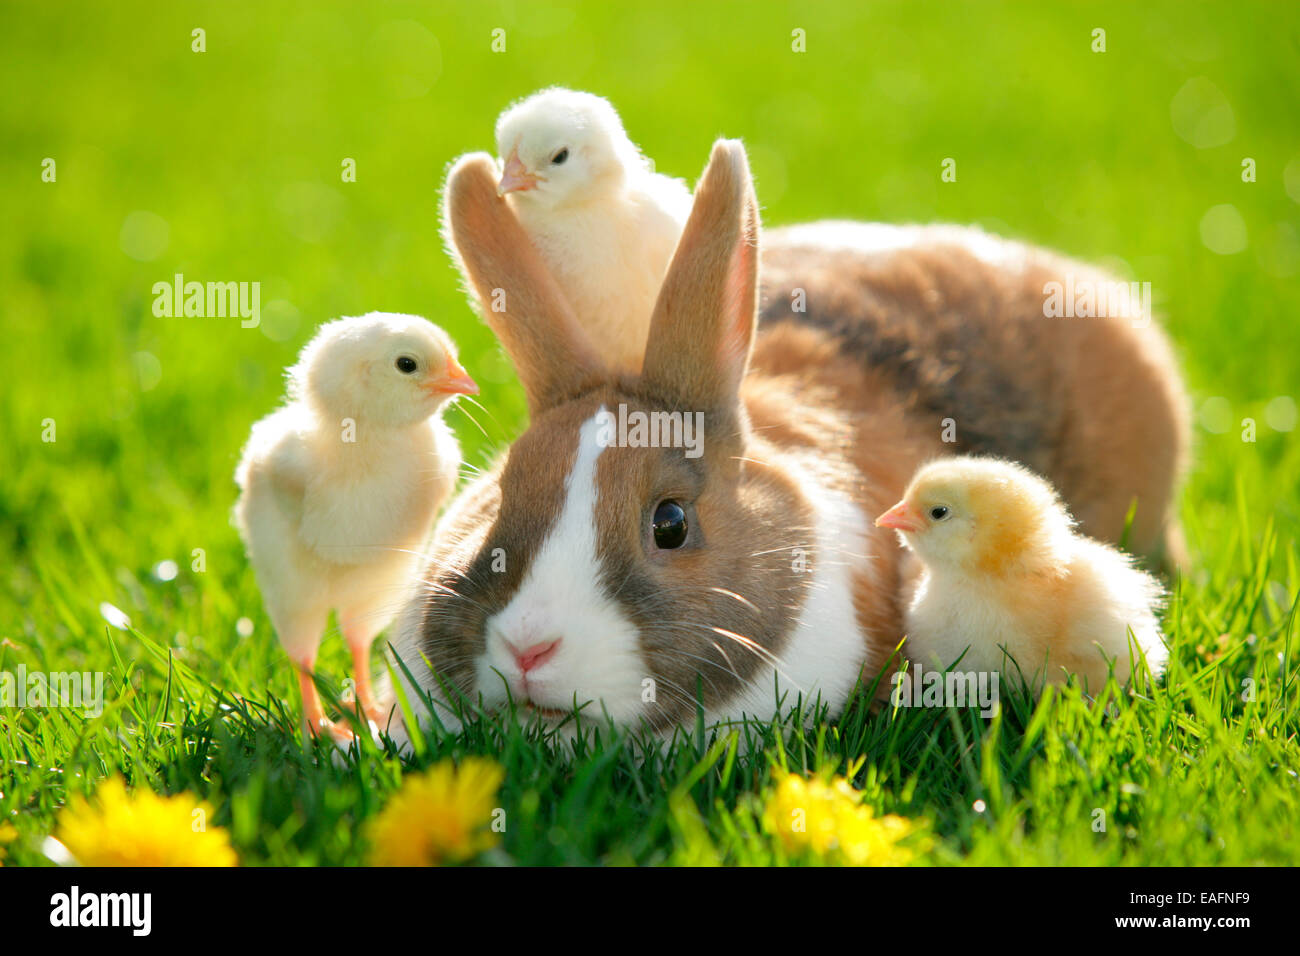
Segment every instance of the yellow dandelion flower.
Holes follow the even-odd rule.
[[[206,825],[212,813],[210,806],[185,794],[165,798],[143,787],[129,793],[121,776],[103,780],[92,798],[74,797],[60,814],[55,836],[81,865],[106,867],[237,866],[237,858],[225,829]]]
[[[764,809],[763,822],[767,831],[777,836],[788,851],[796,854],[809,853],[828,861],[858,866],[906,865],[915,857],[915,851],[898,843],[916,831],[916,825],[903,817],[892,815],[877,818],[868,807],[862,805],[862,795],[846,779],[838,777],[828,782],[816,778],[810,779],[788,773],[778,783]]]
[[[845,861],[853,866],[905,866],[917,856],[913,849],[898,843],[918,829],[912,821],[897,815],[874,816],[869,807],[856,807],[853,812],[842,814],[840,825],[840,849]]]
[[[495,797],[504,777],[504,770],[492,760],[468,757],[458,769],[450,760],[441,762],[422,774],[408,778],[379,814],[368,824],[367,833],[371,846],[370,863],[379,866],[425,866],[462,862],[496,844],[498,837],[488,827],[496,807]]]
[[[3,862],[7,855],[7,853],[5,845],[15,840],[18,836],[18,832],[15,826],[11,822],[0,823],[0,866],[3,866]]]

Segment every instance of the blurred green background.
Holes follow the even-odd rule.
[[[282,392],[281,372],[322,320],[374,309],[422,313],[449,329],[483,388],[486,411],[451,415],[471,463],[481,464],[523,426],[522,394],[485,328],[471,315],[437,235],[437,195],[447,164],[464,150],[491,149],[494,118],[511,100],[556,83],[608,95],[659,170],[695,180],[717,135],[745,139],[769,225],[821,218],[970,222],[1106,263],[1129,279],[1151,282],[1155,303],[1182,356],[1198,409],[1197,462],[1183,510],[1195,554],[1232,548],[1272,515],[1289,545],[1298,523],[1295,399],[1300,393],[1300,7],[1293,3],[1008,3],[258,3],[3,4],[0,8],[0,395],[0,635],[20,645],[29,665],[74,666],[106,600],[182,651],[199,651],[232,681],[290,680],[272,642],[239,642],[232,622],[247,615],[269,634],[229,516],[233,469],[250,424],[274,408]],[[245,330],[236,319],[154,317],[151,286],[179,272],[196,281],[260,281],[262,326]],[[164,559],[179,563],[180,575],[160,581],[153,569]],[[941,162],[956,159],[957,182],[940,182]],[[1257,421],[1257,442],[1241,441],[1244,417]],[[206,572],[190,571],[193,549],[205,549]],[[356,183],[341,182],[344,159],[356,160]],[[57,181],[42,182],[43,159],[56,160]],[[193,29],[205,30],[206,53],[191,51]],[[44,420],[56,421],[57,442],[41,442]],[[1254,160],[1257,182],[1242,181],[1243,159]],[[805,30],[806,52],[792,51],[793,30]],[[496,28],[505,29],[505,53],[490,49]],[[1094,29],[1105,29],[1105,51],[1094,52]]]

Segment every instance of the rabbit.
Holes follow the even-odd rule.
[[[441,520],[423,577],[399,616],[392,650],[408,701],[430,700],[442,725],[454,730],[448,695],[500,711],[511,699],[522,718],[570,729],[589,719],[664,735],[702,715],[710,726],[748,718],[767,721],[799,700],[841,713],[860,678],[882,697],[902,639],[909,573],[894,534],[871,520],[901,497],[918,465],[943,455],[985,453],[1020,461],[1049,477],[1088,534],[1116,542],[1133,499],[1138,503],[1131,545],[1155,556],[1177,541],[1170,508],[1188,442],[1185,397],[1169,347],[1157,327],[1140,321],[1045,318],[1043,283],[1065,271],[1092,274],[1085,266],[974,230],[825,223],[772,231],[761,246],[758,208],[744,149],[738,141],[717,141],[655,306],[640,374],[609,371],[509,207],[497,195],[494,165],[486,153],[463,156],[449,172],[443,210],[457,263],[522,382],[531,423],[494,466],[464,491]],[[638,414],[701,416],[700,447],[653,447],[646,433],[614,426]]]

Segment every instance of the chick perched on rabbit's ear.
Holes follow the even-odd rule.
[[[451,341],[442,329],[416,316],[374,313],[339,320],[323,325],[288,372],[290,403],[255,424],[235,475],[241,491],[234,515],[279,640],[299,671],[305,722],[311,733],[327,732],[342,744],[351,740],[352,732],[327,720],[311,676],[330,609],[334,609],[353,655],[357,698],[367,718],[382,725],[386,716],[371,691],[369,651],[374,638],[392,616],[416,570],[417,559],[438,509],[454,485],[460,462],[459,445],[439,415],[452,396],[478,393],[477,386],[457,361]]]
[[[1003,648],[1031,684],[1062,680],[1066,672],[1077,674],[1094,694],[1101,689],[1113,660],[1115,677],[1124,682],[1130,674],[1129,630],[1153,674],[1160,674],[1167,656],[1155,614],[1162,601],[1162,587],[1121,552],[1074,532],[1072,520],[1050,483],[1019,465],[997,459],[960,457],[935,461],[919,469],[901,501],[877,519],[876,525],[894,529],[925,566],[907,613],[908,653],[917,660],[970,670],[1008,670]]]
[[[514,194],[516,210],[520,206],[562,207],[594,200],[614,200],[630,180],[649,171],[649,164],[627,135],[620,118],[609,101],[594,94],[551,87],[509,107],[497,120],[495,133],[503,170],[498,190],[501,195]]]
[[[639,370],[656,295],[691,208],[691,194],[682,181],[657,174],[628,136],[616,111],[608,101],[590,93],[554,88],[540,92],[508,108],[497,121],[496,136],[502,170],[497,190],[510,204],[575,313],[611,368],[628,372]]]

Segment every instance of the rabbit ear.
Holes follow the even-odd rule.
[[[576,320],[560,288],[511,209],[497,193],[495,165],[485,152],[463,155],[452,167],[446,186],[443,205],[444,227],[449,247],[477,298],[484,318],[514,364],[524,388],[531,415],[555,405],[591,379],[606,375],[593,345]]]
[[[642,370],[643,381],[653,390],[692,409],[730,410],[738,404],[738,389],[746,368],[755,331],[759,217],[745,150],[738,140],[718,140],[694,197],[691,213],[666,275],[654,309]]]

